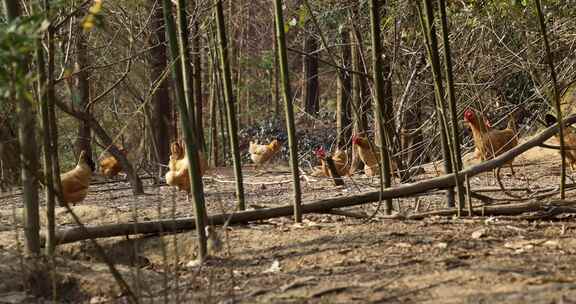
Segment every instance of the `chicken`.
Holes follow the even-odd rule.
[[[95,164],[90,157],[84,150],[80,154],[76,168],[60,175],[62,190],[62,201],[66,203],[76,203],[81,201],[86,197],[92,174],[95,170]]]
[[[373,150],[367,138],[355,135],[352,138],[352,144],[356,147],[359,157],[365,165],[364,169],[366,176],[375,176],[379,174],[379,167],[380,155]],[[393,160],[391,163],[391,171],[396,173],[397,169],[397,165]]]
[[[481,158],[481,153],[480,151],[476,146],[473,155],[473,159],[477,159],[480,160]],[[486,130],[488,130],[492,129],[492,126],[489,120],[485,117],[484,118],[484,122]]]
[[[572,170],[576,170],[576,131],[571,127],[564,127],[563,132],[564,141],[566,158],[568,161]],[[545,118],[546,126],[550,127],[558,122],[556,117],[551,114],[546,114]],[[559,144],[560,137],[558,133],[555,136],[556,143]]]
[[[169,169],[165,176],[167,184],[176,187],[180,190],[190,193],[190,181],[188,172],[190,165],[189,160],[182,145],[175,141],[171,146],[171,153],[169,163],[168,165]],[[200,176],[203,176],[208,166],[208,164],[203,152],[199,150]]]
[[[337,149],[331,157],[334,163],[337,172],[339,176],[343,176],[348,175],[350,165],[346,151]],[[333,177],[328,167],[327,161],[325,160],[327,156],[325,151],[323,147],[319,147],[314,153],[317,158],[320,159],[321,164],[317,171],[321,175],[329,177]]]
[[[266,145],[257,144],[253,142],[250,142],[249,149],[250,156],[251,160],[255,163],[256,167],[258,167],[264,164],[270,160],[280,149],[280,144],[278,140],[274,139],[270,144]]]
[[[116,176],[121,170],[122,172],[122,168],[117,159],[113,156],[110,156],[100,161],[100,172],[102,175],[110,178]],[[119,150],[126,156],[127,155],[127,151],[123,148]]]
[[[518,139],[515,124],[514,117],[510,118],[507,128],[503,130],[494,129],[490,127],[485,118],[479,119],[479,117],[474,110],[467,109],[464,114],[464,120],[468,125],[472,132],[476,149],[475,156],[479,157],[481,161],[489,160],[515,147],[518,143]],[[514,175],[513,160],[509,162],[512,174]]]

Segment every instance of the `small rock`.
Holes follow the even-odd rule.
[[[280,262],[278,260],[274,260],[269,268],[263,271],[263,273],[276,273],[281,271]]]
[[[543,246],[551,247],[555,247],[556,248],[560,247],[559,241],[555,240],[549,240],[545,242],[544,241]]]
[[[487,229],[483,229],[485,228],[481,229],[480,229],[473,232],[471,236],[474,239],[479,239],[487,235]]]
[[[202,265],[202,261],[199,259],[195,259],[193,260],[192,260],[186,264],[186,267],[193,268],[198,267]]]
[[[444,249],[448,247],[448,243],[444,242],[438,242],[440,243],[436,243],[434,246],[434,247],[442,249]]]
[[[413,246],[409,243],[403,242],[398,242],[400,243],[396,243],[395,245],[396,247],[405,248],[409,248]]]
[[[483,222],[487,225],[493,224],[497,222],[498,220],[498,219],[492,216],[489,217]]]

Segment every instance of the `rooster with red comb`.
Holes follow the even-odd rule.
[[[350,166],[347,153],[343,150],[337,149],[331,156],[335,166],[337,174],[341,176],[345,176],[348,175],[349,167]],[[314,151],[315,156],[319,159],[321,164],[318,170],[320,174],[324,176],[333,177],[330,171],[326,160],[327,156],[327,151],[321,146]]]

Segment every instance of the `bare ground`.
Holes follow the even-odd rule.
[[[279,218],[218,230],[224,241],[224,249],[199,268],[187,265],[195,259],[195,238],[193,232],[161,237],[122,237],[98,240],[143,303],[154,303],[415,303],[576,303],[576,256],[576,223],[570,215],[554,221],[526,221],[511,217],[489,218],[485,217],[457,218],[434,217],[419,221],[383,218],[383,205],[371,204],[345,210],[370,216],[362,219],[331,215],[306,215],[303,224],[294,224],[290,218]],[[50,262],[36,267],[33,261],[22,257],[21,198],[5,196],[0,203],[0,303],[38,303],[42,296],[50,299],[50,277],[57,277],[58,302],[89,303],[123,302],[119,289],[89,241],[60,246],[55,270],[49,278],[33,269],[49,269]],[[125,182],[94,184],[86,201],[73,208],[87,225],[192,216],[192,206],[183,195],[165,186],[147,185],[147,196],[133,197]],[[557,185],[559,170],[557,153],[534,148],[516,161],[518,175],[504,177],[506,187],[527,188],[516,193],[523,196]],[[245,171],[247,199],[251,208],[278,206],[291,203],[291,185],[287,168],[279,165],[262,175],[250,170]],[[304,203],[322,198],[352,195],[377,188],[377,181],[361,177],[346,180],[346,187],[334,187],[329,179],[309,177],[302,180]],[[230,169],[217,169],[204,178],[209,213],[233,212],[234,208],[234,185]],[[433,210],[446,204],[442,192],[424,196],[395,200],[400,213],[411,213],[418,204],[421,211]],[[507,201],[498,190],[490,172],[471,180],[474,189],[488,189],[485,194]],[[72,219],[62,210],[57,210],[59,225],[73,225]],[[434,165],[428,165],[422,179],[436,176]],[[35,294],[23,292],[24,286],[33,287]]]

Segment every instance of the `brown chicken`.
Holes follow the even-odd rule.
[[[89,155],[83,150],[80,154],[78,162],[76,167],[60,176],[62,188],[63,202],[70,203],[76,203],[81,201],[86,197],[92,174],[95,170],[95,165]]]
[[[167,184],[176,187],[182,191],[190,192],[190,181],[188,172],[190,165],[189,160],[182,145],[175,141],[171,146],[171,153],[169,163],[168,165],[169,169],[165,176]],[[203,176],[208,166],[208,164],[203,152],[199,150],[200,176]]]
[[[350,165],[346,151],[337,149],[331,157],[334,163],[336,170],[339,176],[345,176],[349,174],[349,169]],[[327,161],[325,160],[327,156],[326,150],[322,147],[319,147],[314,153],[317,158],[320,159],[321,164],[317,171],[323,176],[332,177],[332,175],[328,167]]]
[[[118,160],[113,156],[109,156],[100,161],[100,172],[102,175],[110,178],[115,176],[119,174],[118,173],[122,171],[122,168]],[[126,156],[127,155],[127,151],[123,148],[119,150]]]
[[[477,146],[475,149],[473,155],[473,159],[481,159],[481,153]],[[485,117],[484,118],[484,122],[486,130],[491,130],[492,128],[490,121]]]
[[[256,166],[256,167],[260,167],[271,159],[280,149],[280,144],[278,140],[274,139],[270,144],[264,145],[253,143],[255,142],[250,142],[249,149],[250,157]]]
[[[380,155],[372,149],[370,144],[367,138],[355,135],[352,138],[352,144],[356,147],[359,157],[365,165],[364,168],[365,174],[368,176],[374,176],[379,175],[379,167]],[[397,172],[397,165],[393,160],[391,163],[391,168],[392,172]]]
[[[489,160],[515,147],[518,143],[518,139],[515,124],[514,117],[510,118],[507,128],[503,130],[494,129],[490,127],[486,119],[476,114],[475,110],[467,109],[464,114],[464,119],[470,128],[472,132],[476,150],[475,152],[475,156],[479,157],[481,161]],[[514,173],[512,161],[509,162],[512,174]]]
[[[566,159],[567,159],[569,163],[572,170],[576,170],[576,131],[571,127],[564,127],[563,132]],[[546,114],[545,118],[546,126],[550,127],[558,122],[556,117],[551,114]],[[556,144],[559,145],[560,137],[556,132],[555,137]]]

